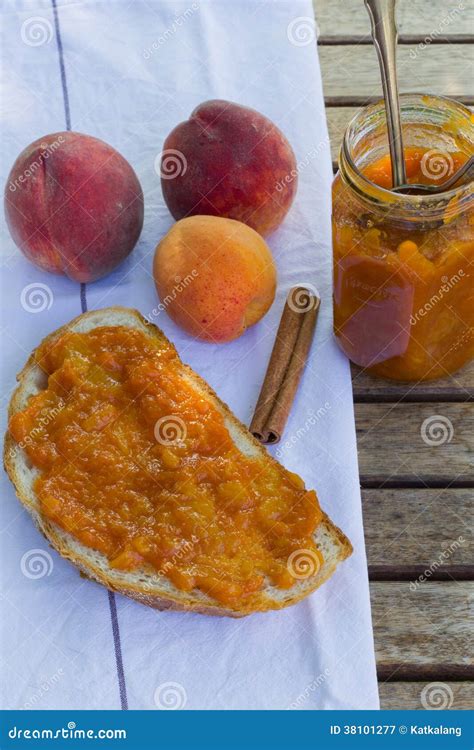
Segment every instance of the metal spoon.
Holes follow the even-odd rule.
[[[396,63],[396,47],[398,35],[395,19],[395,0],[364,0],[370,17],[372,30],[372,37],[379,61],[386,111],[393,186],[399,188],[407,184],[405,166],[398,91]]]
[[[468,177],[460,185],[464,184],[474,179],[474,156],[471,156],[451,177],[438,185],[413,183],[391,188],[395,192],[409,194],[418,194],[422,192],[433,194],[442,193],[447,191],[456,186],[459,181],[464,177]]]
[[[393,191],[406,194],[441,193],[448,190],[467,174],[469,179],[472,179],[473,157],[468,160],[459,170],[441,185],[411,184],[407,182],[405,165],[397,80],[396,61],[396,48],[398,36],[395,18],[395,0],[364,0],[371,21],[372,37],[379,61],[387,119],[389,146],[391,161]]]

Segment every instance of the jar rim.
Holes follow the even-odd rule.
[[[443,203],[446,207],[453,199],[457,199],[474,194],[474,181],[470,181],[445,192],[433,194],[410,194],[398,193],[390,189],[384,188],[369,180],[359,169],[352,156],[351,149],[351,140],[354,136],[355,128],[371,117],[379,113],[384,115],[385,109],[384,99],[380,99],[358,110],[347,126],[340,151],[339,168],[344,177],[348,180],[361,198],[379,204],[390,205],[392,209],[398,207],[409,213],[416,211],[423,210],[425,216],[431,213],[439,213]],[[400,107],[403,120],[403,110],[408,106],[414,107],[418,105],[425,110],[429,108],[443,110],[449,109],[450,114],[460,115],[466,118],[466,125],[472,124],[472,113],[465,105],[453,99],[438,95],[415,93],[402,93],[400,97]]]

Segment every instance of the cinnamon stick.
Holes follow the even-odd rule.
[[[289,292],[282,315],[269,363],[250,427],[252,433],[262,444],[274,444],[279,441],[285,427],[312,341],[320,305],[320,298],[303,287],[295,287]]]

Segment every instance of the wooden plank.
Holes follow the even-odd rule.
[[[437,707],[444,705],[446,710],[474,710],[474,684],[470,682],[451,682],[443,683],[444,687],[440,686],[436,688],[425,682],[380,682],[379,689],[381,708],[388,710],[404,709],[419,710],[425,710],[427,705]],[[422,704],[422,695],[425,699]]]
[[[474,0],[466,0],[462,3],[448,3],[444,0],[397,0],[397,23],[400,36],[411,35],[418,35],[423,38],[428,37],[435,41],[441,36],[448,36],[454,34],[464,34],[473,28],[474,20]],[[364,37],[370,36],[370,24],[368,15],[361,0],[312,0],[319,30],[320,38],[329,38],[342,35]]]
[[[474,59],[469,47],[461,44],[450,44],[427,47],[424,51],[417,51],[416,47],[401,46],[398,51],[397,66],[400,92],[419,91],[441,94],[457,98],[465,94],[472,94],[472,85],[474,69]],[[380,75],[374,46],[348,45],[350,46],[320,46],[319,54],[325,95],[332,97],[350,97],[356,94],[360,97],[381,96],[381,88]]]
[[[416,587],[428,580],[439,580],[445,578],[474,577],[474,542],[471,523],[473,491],[469,489],[378,489],[362,491],[362,496],[365,537],[371,579],[380,578],[403,579],[413,582]]]
[[[474,404],[452,403],[403,403],[360,403],[355,405],[355,415],[361,484],[366,487],[385,486],[474,486]]]
[[[411,592],[409,582],[372,582],[370,586],[375,647],[379,678],[386,679],[403,680],[403,674],[410,670],[424,679],[440,675],[440,679],[449,679],[449,673],[453,671],[455,679],[460,679],[465,672],[468,678],[473,669],[472,650],[472,631],[468,613],[473,601],[474,584],[466,582],[428,582]]]
[[[356,366],[352,365],[352,380],[354,397],[355,401],[397,401],[401,400],[412,401],[440,400],[445,401],[466,401],[474,399],[474,361],[467,365],[461,370],[440,380],[415,383],[409,383],[386,380],[372,377]]]
[[[331,146],[331,155],[333,163],[337,162],[340,148],[346,128],[352,118],[360,108],[356,107],[326,107],[326,113],[328,130]]]

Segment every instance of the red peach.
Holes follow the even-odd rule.
[[[5,208],[6,218],[12,237],[25,256],[43,270],[63,274],[79,282],[93,281],[105,275],[126,258],[136,244],[143,225],[143,193],[137,177],[129,163],[112,147],[99,139],[76,132],[60,132],[44,136],[26,147],[14,163],[5,187]]]
[[[161,163],[162,190],[167,206],[175,219],[198,214],[213,215],[238,220],[247,224],[262,235],[267,235],[280,225],[292,204],[297,189],[297,172],[295,156],[289,142],[272,121],[253,109],[223,100],[212,100],[199,105],[192,113],[190,119],[177,125],[164,142]]]

